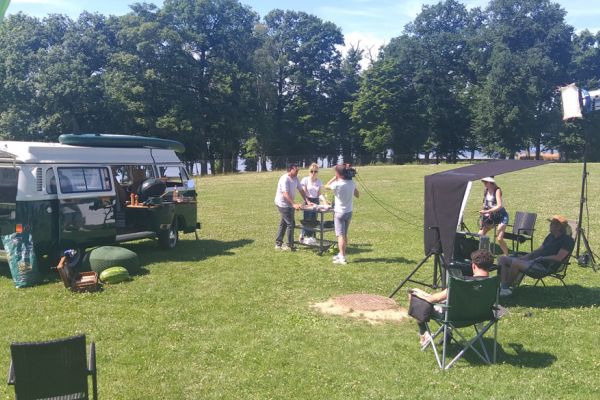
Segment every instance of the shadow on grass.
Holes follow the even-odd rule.
[[[12,277],[8,263],[3,261],[0,261],[0,276],[3,277],[12,279]]]
[[[230,255],[236,254],[230,250],[243,247],[255,242],[250,239],[243,239],[232,241],[202,240],[181,240],[173,250],[161,250],[154,241],[148,241],[124,244],[123,246],[137,253],[140,259],[142,265],[156,262],[201,261],[215,256]]]
[[[403,257],[376,257],[372,258],[358,258],[352,261],[355,262],[369,262],[376,263],[397,264],[403,263],[406,264],[413,264],[417,263],[413,260],[407,259]]]
[[[502,363],[512,365],[518,367],[536,369],[549,367],[557,360],[556,356],[550,353],[544,352],[535,352],[526,350],[521,344],[515,343],[511,343],[505,344],[513,351],[509,353],[505,351],[501,343],[497,344],[497,354],[496,363]],[[487,365],[480,357],[470,349],[462,357],[465,361],[472,365]],[[454,342],[448,346],[448,362],[463,348],[455,342]],[[490,356],[492,358],[493,344],[493,339],[485,337],[483,340]],[[481,351],[480,345],[474,345],[478,351]],[[441,345],[438,350],[441,352]]]
[[[508,306],[516,306],[540,308],[574,308],[591,307],[600,305],[600,288],[587,287],[583,287],[579,285],[568,285],[572,298],[566,288],[562,286],[539,286],[522,285],[515,290],[512,296],[501,300],[502,304]]]

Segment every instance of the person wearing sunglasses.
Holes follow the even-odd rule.
[[[309,201],[314,204],[319,204],[319,197],[322,193],[323,183],[318,177],[319,167],[317,163],[312,163],[309,170],[310,174],[301,180],[301,184],[302,188],[306,194]],[[316,240],[314,237],[314,231],[311,231],[302,229],[299,240],[301,243],[310,244],[316,244]],[[304,210],[304,220],[309,221],[316,221],[317,217],[316,211]]]

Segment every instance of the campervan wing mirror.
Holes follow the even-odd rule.
[[[194,189],[195,187],[195,180],[193,179],[189,179],[187,182],[187,188],[190,189]]]

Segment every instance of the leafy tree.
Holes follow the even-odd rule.
[[[288,155],[331,152],[334,145],[332,140],[334,136],[329,124],[328,111],[338,75],[341,56],[336,46],[343,44],[343,39],[339,28],[314,16],[301,12],[273,10],[264,17],[267,33],[267,39],[264,44],[265,49],[275,65],[274,85],[277,92],[277,100],[273,120],[273,135],[268,146],[268,151]],[[276,167],[283,167],[283,160],[275,160]]]
[[[412,80],[425,113],[429,142],[432,150],[439,156],[455,162],[460,151],[465,147],[468,136],[470,120],[468,104],[465,100],[472,74],[469,67],[469,36],[472,24],[469,14],[464,6],[455,0],[446,0],[435,5],[425,6],[413,22],[406,27],[405,31],[415,42],[415,56],[413,63],[417,65]]]
[[[41,112],[36,102],[36,91],[30,77],[39,70],[37,56],[38,50],[46,48],[47,44],[44,38],[43,28],[40,20],[21,13],[7,17],[0,25],[0,136],[5,139],[14,140],[44,140],[43,133],[38,132],[34,126]]]
[[[331,108],[332,112],[332,122],[336,136],[336,153],[330,154],[337,159],[340,149],[344,162],[353,162],[355,158],[361,159],[365,160],[363,141],[358,131],[353,127],[352,120],[352,111],[353,103],[360,89],[361,71],[361,67],[360,63],[364,55],[364,51],[357,46],[351,45],[341,64],[341,71],[340,78],[336,86],[336,91],[331,103],[336,105]]]
[[[556,87],[565,81],[567,68],[570,60],[570,39],[573,29],[564,22],[565,11],[557,4],[546,0],[492,0],[485,12],[486,17],[481,32],[484,44],[481,49],[485,62],[480,79],[474,106],[474,130],[487,152],[513,157],[516,151],[534,144],[539,155],[543,135],[547,130],[545,124],[557,112]]]
[[[395,161],[400,162],[412,159],[421,149],[426,140],[425,131],[425,121],[418,95],[412,80],[416,68],[412,61],[415,57],[416,48],[416,40],[406,35],[393,39],[381,52],[378,59],[364,74],[358,94],[352,110],[352,119],[364,140],[364,145],[372,154],[384,157],[390,148],[393,152]]]

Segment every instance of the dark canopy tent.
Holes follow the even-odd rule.
[[[487,176],[493,176],[541,165],[547,162],[534,160],[497,160],[455,169],[426,176],[425,181],[424,239],[424,249],[426,255],[438,253],[442,253],[447,264],[453,259],[454,242],[459,221],[461,207],[468,182],[479,180]]]

